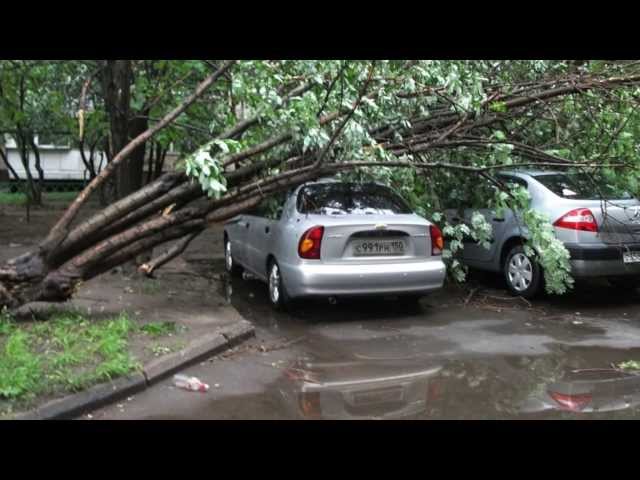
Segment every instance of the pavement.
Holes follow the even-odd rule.
[[[18,419],[42,419],[71,418],[91,409],[125,398],[132,398],[136,394],[192,364],[231,348],[254,335],[254,328],[219,292],[217,276],[199,273],[195,267],[204,259],[210,263],[214,257],[208,245],[218,243],[217,232],[207,232],[200,240],[200,248],[209,250],[209,256],[198,248],[188,256],[176,258],[157,272],[157,278],[149,279],[124,275],[117,270],[82,284],[72,300],[62,305],[35,302],[22,307],[17,313],[29,318],[31,314],[46,311],[52,307],[70,308],[84,312],[89,318],[96,320],[117,315],[124,311],[140,325],[151,322],[174,322],[177,331],[168,338],[157,339],[137,338],[130,342],[130,350],[142,364],[141,371],[62,398],[47,399],[35,409],[13,416]],[[26,251],[31,245],[11,243],[2,247],[2,257],[10,258]],[[149,345],[159,341],[173,352],[158,356],[150,350]]]
[[[501,288],[500,278],[481,279],[474,294],[449,290],[426,297],[416,309],[390,299],[343,301],[334,306],[322,301],[304,302],[289,313],[276,312],[269,306],[265,286],[259,281],[236,279],[220,284],[220,292],[246,318],[255,325],[256,337],[237,347],[199,363],[185,371],[212,385],[209,393],[194,393],[176,389],[168,378],[136,396],[131,401],[94,410],[83,419],[519,419],[640,418],[640,376],[616,367],[627,360],[640,360],[640,295],[630,296],[601,285],[579,285],[574,293],[562,298],[546,297],[529,305],[509,297]],[[220,271],[222,265],[213,263],[210,271]]]
[[[193,342],[245,320],[251,321],[255,336],[225,350],[193,359],[192,366],[180,370],[212,385],[208,393],[189,392],[175,388],[170,375],[157,377],[154,383],[144,382],[144,389],[78,416],[83,419],[581,419],[640,419],[640,375],[619,369],[621,362],[640,361],[640,293],[622,293],[602,283],[579,284],[569,296],[545,297],[529,303],[508,296],[499,276],[473,274],[466,289],[451,288],[424,298],[418,307],[410,307],[392,299],[369,299],[339,302],[336,306],[323,301],[300,302],[291,313],[275,312],[268,303],[266,285],[254,280],[223,278],[221,235],[219,227],[198,238],[184,256],[158,271],[158,282],[129,280],[119,275],[105,275],[82,286],[75,304],[97,316],[126,309],[147,320],[185,322]],[[0,231],[0,256],[12,256],[28,246],[28,242],[8,235]]]

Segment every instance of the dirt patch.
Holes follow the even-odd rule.
[[[124,312],[133,324],[133,334],[128,337],[128,352],[138,364],[143,365],[154,359],[183,349],[192,341],[243,319],[217,292],[221,290],[219,276],[211,266],[222,257],[222,227],[209,229],[193,242],[185,256],[175,259],[157,272],[156,277],[152,279],[140,277],[136,274],[127,275],[119,268],[82,284],[72,300],[60,305],[34,303],[23,306],[16,314],[25,327],[36,325],[41,317],[53,307],[75,311],[87,318],[89,322],[97,323],[119,315]],[[43,238],[62,213],[64,204],[32,210],[30,223],[26,221],[24,207],[3,205],[0,209],[0,263],[28,251]],[[51,392],[45,392],[29,403],[29,407],[43,403],[64,393],[56,390]],[[95,213],[97,206],[92,206],[83,213],[83,218]]]

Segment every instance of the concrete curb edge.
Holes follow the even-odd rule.
[[[174,373],[202,360],[221,353],[233,347],[255,335],[255,330],[252,324],[244,319],[216,332],[205,335],[193,341],[186,347],[178,352],[153,360],[143,367],[142,372],[136,372],[126,377],[122,377],[106,383],[96,385],[86,390],[48,402],[32,410],[14,415],[8,420],[39,420],[72,419],[90,410],[101,407],[144,390]]]

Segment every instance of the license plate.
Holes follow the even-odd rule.
[[[640,261],[640,252],[623,252],[623,261],[625,264],[628,263],[639,263]]]
[[[403,255],[405,250],[403,241],[399,240],[372,240],[370,241],[359,241],[354,244],[353,250],[355,256],[365,256],[378,255],[383,256],[387,255],[392,256],[399,255]]]
[[[354,405],[364,405],[384,403],[402,401],[404,396],[403,388],[399,388],[395,388],[380,390],[375,390],[363,392],[358,392],[354,394]]]

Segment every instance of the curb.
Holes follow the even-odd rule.
[[[255,330],[252,324],[246,320],[242,320],[215,333],[205,335],[190,343],[186,348],[166,356],[153,360],[143,367],[143,371],[119,378],[107,383],[96,385],[84,391],[51,401],[33,410],[15,415],[10,420],[39,420],[72,419],[79,416],[85,412],[104,406],[120,399],[142,391],[180,370],[204,359],[221,353],[233,347],[255,335]]]

